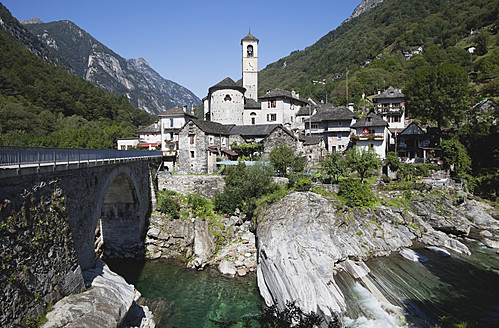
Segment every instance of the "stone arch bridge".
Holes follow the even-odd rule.
[[[7,201],[12,208],[19,207],[23,200],[23,194],[41,192],[43,186],[51,185],[50,191],[57,190],[64,198],[65,208],[79,264],[83,270],[94,266],[96,257],[95,250],[96,228],[100,227],[101,236],[106,249],[134,249],[143,242],[148,224],[147,219],[155,196],[154,189],[156,175],[162,160],[162,152],[148,151],[132,151],[73,149],[19,148],[0,146],[0,215],[2,206],[6,206]]]

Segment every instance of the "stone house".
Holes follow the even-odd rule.
[[[302,146],[302,151],[307,160],[308,165],[319,165],[322,160],[326,154],[326,148],[324,138],[320,135],[312,135],[310,136],[301,136],[300,138]]]
[[[373,101],[376,105],[375,107],[377,112],[388,124],[388,129],[394,137],[395,132],[399,132],[405,129],[406,125],[405,118],[406,120],[404,96],[400,89],[390,86],[387,90],[373,97]],[[392,138],[388,141],[393,149],[396,141]]]
[[[312,135],[321,135],[324,140],[325,147],[329,153],[334,152],[344,152],[350,143],[351,125],[355,123],[358,118],[349,108],[341,107],[335,107],[330,104],[320,104],[317,108],[316,113],[310,118],[311,126],[310,131]],[[306,125],[308,128],[308,121]]]
[[[380,159],[385,159],[388,146],[388,141],[390,137],[390,133],[388,129],[388,123],[373,112],[371,112],[365,117],[360,119],[350,127],[354,128],[351,137],[353,143],[359,150],[366,151],[370,149],[374,150]]]
[[[165,160],[164,163],[165,167],[170,171],[174,171],[178,159],[177,155],[178,147],[178,134],[181,128],[191,119],[196,117],[187,109],[185,105],[183,109],[175,107],[162,112],[158,115],[160,119],[159,123],[161,136],[161,148]]]
[[[178,170],[185,173],[198,174],[212,173],[215,172],[215,165],[217,157],[221,157],[223,149],[229,149],[229,139],[231,126],[223,125],[219,123],[195,119],[191,119],[179,132],[178,166]]]

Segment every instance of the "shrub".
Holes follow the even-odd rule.
[[[338,195],[344,197],[346,201],[347,206],[352,207],[359,206],[364,207],[368,207],[373,206],[375,202],[375,198],[373,193],[369,186],[365,184],[362,184],[359,180],[351,178],[346,178],[348,179],[341,180],[339,184],[339,191]]]
[[[194,216],[196,216],[203,219],[214,215],[212,202],[203,197],[198,195],[193,194],[189,194],[188,196],[187,194],[187,202],[188,204],[191,208]]]
[[[158,196],[158,210],[162,213],[170,215],[172,218],[176,219],[180,216],[179,215],[180,206],[175,196],[170,193],[166,192],[160,192]]]
[[[312,183],[312,180],[309,178],[302,178],[298,179],[295,189],[297,191],[309,191]]]
[[[399,168],[401,163],[400,162],[395,152],[388,152],[386,155],[386,161],[392,171],[397,171]]]

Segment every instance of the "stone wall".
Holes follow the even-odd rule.
[[[269,154],[277,146],[282,144],[292,148],[293,149],[298,149],[298,143],[296,139],[287,133],[283,129],[277,128],[269,135],[264,139],[264,151],[263,149],[264,154]]]
[[[196,194],[201,195],[206,198],[211,199],[215,194],[217,190],[223,190],[225,183],[222,176],[212,175],[198,175],[194,176],[190,175],[174,175],[170,176],[164,175],[158,175],[158,190],[171,190],[185,195],[190,194]]]
[[[50,304],[71,293],[80,291],[82,287],[81,271],[94,266],[96,256],[94,247],[97,223],[103,212],[111,213],[120,221],[124,221],[128,216],[135,221],[131,228],[113,230],[112,223],[103,232],[104,236],[112,236],[114,232],[120,232],[116,240],[118,245],[123,240],[143,240],[145,236],[146,221],[151,205],[151,193],[149,175],[150,166],[146,160],[109,165],[83,168],[78,170],[57,171],[39,175],[35,174],[2,179],[0,185],[0,206],[1,262],[0,281],[3,292],[0,296],[0,326],[18,325],[32,320]],[[129,201],[131,196],[133,203],[128,204],[119,197],[122,184],[115,181],[125,181],[129,188],[126,197]]]
[[[3,196],[10,196],[2,192],[0,210],[1,221],[0,225],[1,243],[1,265],[0,278],[2,289],[0,296],[0,326],[5,327],[20,325],[24,326],[36,321],[37,317],[44,312],[49,305],[70,294],[80,292],[83,287],[83,280],[80,267],[77,262],[77,258],[69,223],[67,207],[67,200],[60,189],[54,181],[37,183],[26,189],[13,201]]]

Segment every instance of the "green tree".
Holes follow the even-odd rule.
[[[431,66],[425,66],[415,70],[404,91],[408,111],[414,116],[419,118],[425,122],[431,121],[436,122],[439,129],[451,121],[457,123],[464,118],[465,111],[468,107],[468,101],[470,92],[468,82],[468,75],[464,69],[455,64],[443,63],[435,67]]]
[[[444,162],[447,167],[453,167],[452,171],[455,176],[463,178],[469,174],[471,170],[471,160],[467,153],[466,149],[461,142],[455,138],[447,140],[443,140],[441,143],[442,154],[442,158]]]
[[[399,168],[401,163],[397,156],[398,155],[394,152],[388,152],[386,155],[386,161],[392,171],[397,171]]]
[[[344,176],[347,167],[346,162],[343,156],[340,153],[334,152],[326,155],[322,162],[322,166],[325,171],[325,173],[331,177],[331,182],[338,182],[339,177]]]
[[[358,172],[362,184],[365,178],[373,175],[377,173],[377,170],[380,166],[380,162],[376,154],[373,150],[363,151],[356,148],[358,147],[353,147],[347,151],[345,155],[347,164],[350,168]]]
[[[307,163],[307,160],[305,156],[301,152],[295,156],[292,164],[292,168],[293,172],[303,172]]]
[[[273,149],[270,153],[269,159],[272,165],[275,170],[283,175],[286,173],[287,168],[292,166],[295,157],[293,149],[285,145],[279,145]]]

